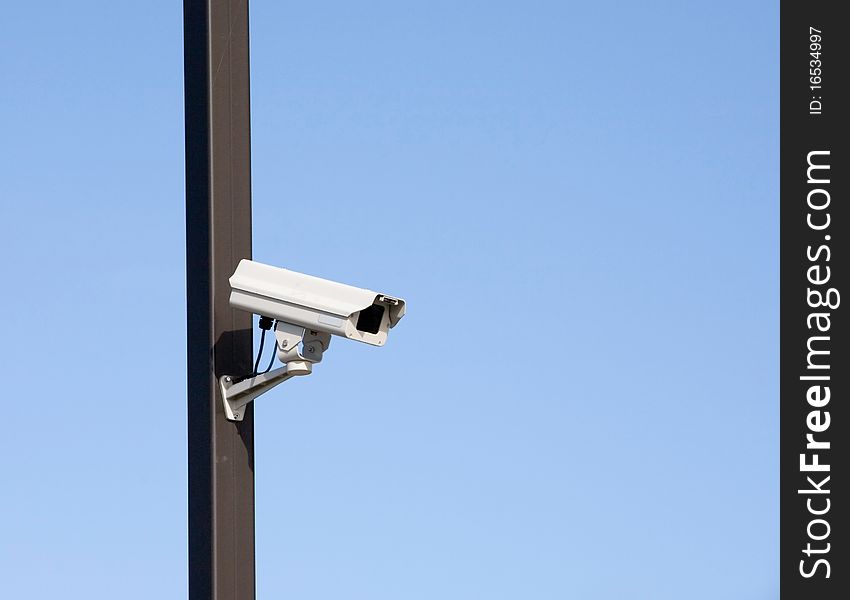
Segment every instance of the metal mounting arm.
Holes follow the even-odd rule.
[[[266,373],[256,374],[243,379],[228,375],[220,377],[219,381],[226,419],[233,421],[241,421],[244,417],[244,407],[265,392],[295,376],[307,375],[311,373],[313,363],[321,361],[323,352],[330,344],[330,334],[306,330],[301,327],[278,321],[275,326],[276,350],[278,358],[285,366]]]
[[[283,382],[295,376],[307,375],[312,372],[312,363],[305,361],[293,361],[280,368],[234,383],[234,378],[230,376],[224,376],[219,379],[226,418],[231,421],[241,421],[244,416],[244,407],[259,396]]]

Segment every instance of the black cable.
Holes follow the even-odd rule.
[[[254,365],[252,376],[256,376],[258,374],[258,370],[264,347],[265,334],[272,328],[275,320],[270,317],[264,316],[260,316],[258,325],[262,332],[258,353]],[[269,371],[267,369],[264,373]]]
[[[273,365],[277,350],[276,343],[273,351],[272,352],[268,365],[266,369],[263,373],[268,373],[271,369]]]
[[[258,369],[263,350],[266,331],[264,328],[262,331],[258,354],[254,365],[253,374],[256,375],[258,374]]]

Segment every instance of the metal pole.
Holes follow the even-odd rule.
[[[216,376],[226,373],[249,373],[252,367],[252,316],[230,308],[228,279],[241,258],[251,258],[251,224],[248,0],[184,0],[184,44],[187,274],[189,600],[254,600],[255,594],[253,434],[253,406],[249,406],[242,422],[235,424],[225,420]]]

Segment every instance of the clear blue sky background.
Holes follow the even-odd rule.
[[[257,260],[404,296],[410,311],[384,349],[336,341],[312,377],[286,384],[257,403],[257,565],[259,597],[308,600],[561,599],[772,599],[778,596],[778,9],[776,2],[279,2],[256,0],[252,3],[254,247]],[[3,598],[177,599],[186,597],[185,292],[181,2],[6,3],[0,23],[0,161],[3,405],[0,568]]]

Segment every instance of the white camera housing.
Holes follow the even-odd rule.
[[[232,307],[300,326],[306,329],[327,333],[378,346],[385,345],[389,329],[395,326],[405,314],[405,300],[388,295],[248,260],[242,259],[230,280],[231,290],[230,303]]]
[[[291,378],[310,374],[314,364],[321,362],[323,354],[329,347],[332,334],[378,346],[384,345],[389,331],[405,314],[405,301],[391,296],[243,259],[230,279],[231,289],[230,303],[232,307],[275,319],[275,352],[283,367],[270,371],[271,365],[264,372],[258,372],[256,364],[254,372],[246,376],[221,375],[219,382],[225,416],[229,421],[242,421],[246,405],[270,389]],[[260,324],[264,337],[272,322],[264,326],[262,318]]]

